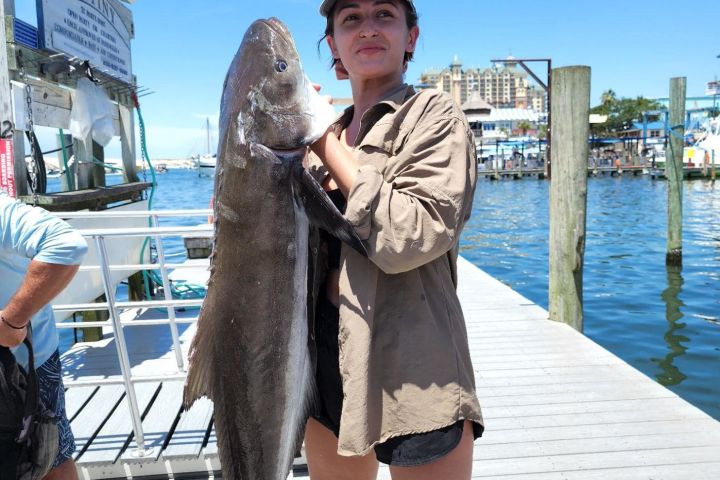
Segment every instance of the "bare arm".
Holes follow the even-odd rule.
[[[59,294],[71,281],[80,265],[64,265],[47,263],[39,261],[32,261],[23,282],[5,307],[0,312],[4,320],[0,326],[0,346],[13,347],[19,345],[24,339],[26,335],[26,326],[32,316]],[[11,328],[7,323],[20,329]]]

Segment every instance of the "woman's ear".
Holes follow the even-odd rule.
[[[412,54],[415,50],[417,41],[419,37],[419,27],[416,25],[409,30],[408,40],[405,51]]]
[[[329,35],[326,36],[326,41],[328,45],[331,52],[332,57],[335,58],[339,58],[339,55],[335,46],[333,37]]]

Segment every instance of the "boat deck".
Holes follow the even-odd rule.
[[[532,479],[716,479],[720,470],[720,423],[568,326],[547,320],[546,311],[461,258],[459,262],[459,293],[466,317],[470,346],[476,373],[477,389],[486,422],[485,436],[475,442],[473,478]],[[197,402],[189,412],[180,412],[182,384],[179,380],[136,384],[147,445],[153,449],[145,458],[135,458],[130,417],[122,386],[72,387],[67,391],[67,408],[78,446],[76,457],[81,478],[135,478],[193,473],[192,478],[212,478],[219,470],[216,441],[212,427],[212,405],[210,401]],[[134,375],[155,375],[177,372],[168,326],[125,327]],[[62,356],[66,379],[114,377],[120,375],[114,339],[91,344],[77,344]],[[180,325],[181,340],[185,353],[196,326]],[[388,468],[381,468],[378,479],[390,478]],[[307,479],[307,474],[297,470],[290,477]],[[197,315],[197,310],[177,314],[181,317]],[[150,317],[156,313],[145,310],[140,317]]]

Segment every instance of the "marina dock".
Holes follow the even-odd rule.
[[[506,169],[479,169],[477,173],[478,177],[486,177],[492,179],[510,178],[519,179],[526,177],[537,177],[539,180],[545,178],[546,173],[544,168],[510,168]],[[612,166],[592,167],[588,167],[587,171],[589,177],[603,175],[618,176],[626,174],[635,176],[645,174],[649,172],[648,167],[641,165],[627,165],[619,167]]]
[[[473,478],[532,479],[715,479],[720,469],[720,423],[567,325],[547,320],[548,312],[462,258],[459,262],[459,293],[465,314],[478,391],[486,423],[485,435],[475,442]],[[146,476],[193,474],[191,478],[212,478],[220,470],[210,401],[199,402],[187,413],[180,412],[182,380],[178,378],[136,383],[135,387],[143,418],[146,446],[151,449],[142,459],[135,456],[131,421],[122,385],[72,386],[67,393],[68,414],[79,445],[76,456],[80,478],[142,478]],[[134,376],[171,376],[177,370],[168,325],[124,328]],[[98,343],[77,344],[61,356],[67,380],[119,378],[120,372],[113,338]],[[184,356],[196,326],[189,323],[179,326]],[[192,322],[197,310],[176,313],[181,322]],[[158,312],[149,311],[124,313],[150,319]],[[290,478],[308,478],[302,468],[296,468]],[[389,470],[382,466],[378,478],[390,479]]]

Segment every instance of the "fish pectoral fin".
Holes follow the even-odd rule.
[[[296,200],[303,207],[308,218],[311,223],[329,232],[367,258],[368,254],[365,246],[352,226],[336,207],[322,187],[303,167],[299,162],[293,166],[293,190]]]

